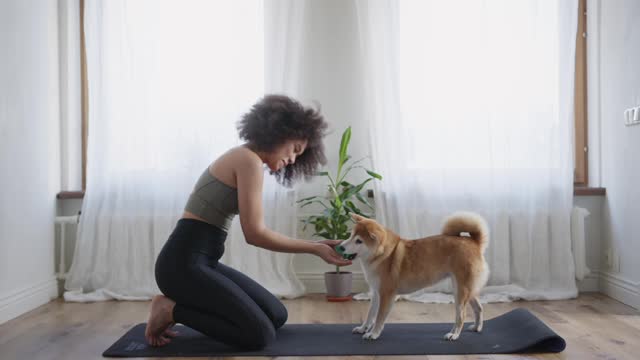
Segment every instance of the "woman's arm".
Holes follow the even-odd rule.
[[[238,197],[241,226],[246,239],[249,244],[270,250],[289,253],[309,253],[319,256],[329,263],[341,266],[351,265],[350,261],[342,259],[330,246],[325,243],[314,242],[290,238],[266,227],[264,220],[262,197],[264,174],[261,160],[254,154],[248,151],[238,157],[238,160],[234,166],[238,191]]]

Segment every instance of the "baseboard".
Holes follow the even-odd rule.
[[[0,300],[0,324],[4,323],[49,302],[58,296],[57,282],[54,275],[48,279],[1,297]]]
[[[302,281],[306,288],[308,293],[322,293],[326,292],[323,273],[306,272],[304,273],[298,273],[298,278]],[[601,288],[602,277],[601,272],[595,271],[586,276],[583,280],[578,282],[578,286],[579,292],[604,292]],[[352,286],[353,292],[364,292],[368,291],[368,286],[362,273],[358,272],[353,272]],[[633,284],[627,281],[623,281],[623,289],[633,289]],[[622,302],[626,302],[617,298],[614,296],[606,294]],[[635,294],[639,293],[637,285],[635,289]],[[630,294],[634,293],[632,290]]]
[[[610,297],[635,308],[640,310],[640,283],[631,281],[617,274],[604,271],[598,272],[600,283],[600,291]]]
[[[307,293],[325,293],[326,289],[324,281],[324,273],[305,272],[307,273],[298,273],[297,275],[304,285],[305,285]],[[352,279],[352,291],[356,293],[368,291],[368,286],[364,278],[364,275],[360,272],[353,272]]]
[[[599,276],[597,272],[592,272],[585,276],[583,280],[577,282],[579,292],[600,292],[599,280]]]

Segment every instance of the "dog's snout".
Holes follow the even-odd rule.
[[[339,252],[344,252],[345,250],[344,246],[340,245],[339,246],[338,244],[337,249]]]

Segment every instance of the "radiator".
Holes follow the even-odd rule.
[[[77,215],[67,216],[56,216],[55,221],[55,225],[58,225],[60,228],[60,238],[59,257],[58,270],[56,274],[57,279],[62,280],[66,278],[67,271],[66,270],[66,229],[69,224],[78,224],[80,220],[80,211]]]

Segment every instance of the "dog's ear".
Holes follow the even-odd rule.
[[[369,237],[375,241],[378,241],[378,236],[373,232],[369,232]]]
[[[358,222],[364,219],[365,219],[365,218],[357,214],[353,213],[352,213],[351,217],[353,221]]]

